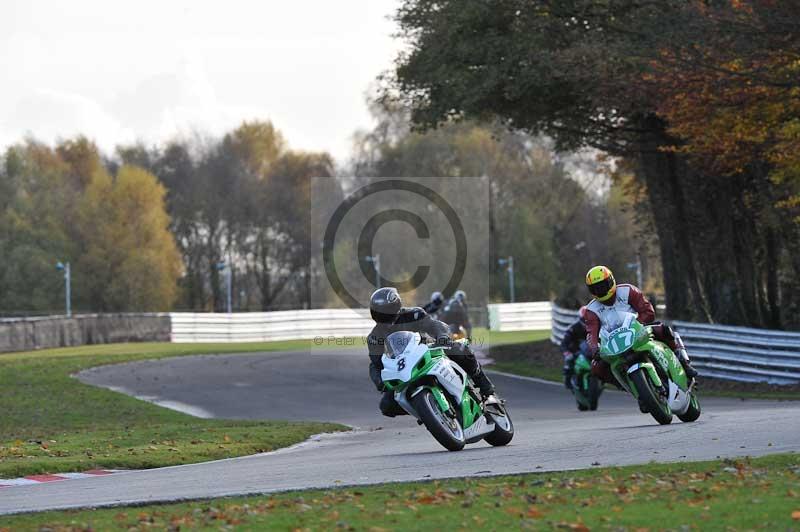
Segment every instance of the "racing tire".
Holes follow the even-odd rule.
[[[590,376],[589,381],[589,386],[587,395],[589,400],[589,410],[593,411],[597,411],[599,397],[602,392],[602,385],[598,378],[594,376]]]
[[[466,442],[463,430],[459,421],[455,418],[441,411],[435,398],[430,390],[424,389],[412,398],[411,403],[427,429],[440,444],[450,451],[459,451],[465,446]]]
[[[504,446],[512,441],[514,434],[514,428],[513,423],[505,407],[501,405],[496,406],[503,414],[503,419],[499,424],[497,419],[494,415],[489,414],[495,424],[495,430],[487,435],[483,439],[492,446]],[[502,422],[505,426],[501,426]]]
[[[638,393],[640,401],[647,409],[652,416],[658,423],[663,425],[671,423],[673,418],[672,412],[668,404],[664,401],[659,400],[658,394],[653,389],[645,370],[639,369],[630,374],[630,378]]]
[[[685,423],[692,422],[696,421],[700,416],[701,412],[701,408],[698,400],[696,395],[692,393],[688,409],[682,414],[677,414],[677,416],[681,421]]]

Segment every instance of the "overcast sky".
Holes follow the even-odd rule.
[[[372,125],[363,98],[378,74],[389,68],[400,45],[390,36],[397,28],[387,17],[398,7],[398,0],[317,0],[313,1],[237,0],[143,0],[119,2],[92,0],[2,0],[0,7],[0,148],[18,141],[28,134],[47,142],[84,132],[109,154],[116,144],[142,140],[149,145],[195,129],[218,135],[249,119],[270,119],[283,132],[292,148],[330,151],[340,162],[348,155],[353,131]]]

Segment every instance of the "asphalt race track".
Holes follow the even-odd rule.
[[[666,461],[697,460],[800,450],[800,403],[701,398],[703,414],[697,423],[683,424],[676,418],[672,425],[660,426],[648,415],[640,414],[634,400],[620,392],[606,392],[601,398],[599,412],[578,412],[570,394],[559,385],[493,374],[498,390],[507,400],[517,433],[509,447],[494,449],[481,441],[456,453],[447,452],[421,427],[408,417],[384,419],[377,410],[378,396],[367,376],[367,357],[362,351],[327,351],[186,357],[95,368],[77,376],[84,382],[108,387],[199,415],[233,418],[337,421],[357,427],[353,433],[322,436],[294,447],[266,454],[207,463],[123,473],[102,477],[6,488],[0,497],[0,513],[152,502],[307,488],[477,475],[489,475]]]

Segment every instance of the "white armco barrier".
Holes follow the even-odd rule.
[[[773,384],[791,384],[800,382],[800,333],[794,333],[770,330],[676,321],[671,324],[680,333],[692,360],[692,364],[702,376],[745,382],[765,382]],[[553,305],[552,315],[553,321],[551,340],[554,344],[559,344],[567,327],[577,318],[577,311],[565,309]]]
[[[671,323],[680,334],[692,359],[692,363],[702,375],[725,379],[749,382],[766,382],[774,384],[791,384],[800,382],[800,334],[774,330],[704,324],[676,321]]]
[[[557,345],[560,344],[568,327],[578,319],[578,311],[576,310],[565,309],[553,304],[552,311],[551,342]]]
[[[320,309],[249,313],[171,313],[172,331],[172,342],[179,343],[208,342],[254,342],[299,339],[311,339],[317,337],[347,337],[366,336],[374,325],[367,310],[337,309]]]
[[[505,304],[488,304],[489,320],[489,328],[494,331],[550,330],[551,326],[551,304],[548,300],[543,302],[509,303]]]

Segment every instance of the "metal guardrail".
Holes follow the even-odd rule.
[[[365,337],[374,325],[367,310],[337,309],[316,309],[251,313],[169,313],[172,324],[172,341],[177,343],[204,342],[249,342],[336,337]],[[530,302],[532,303],[494,304],[488,306],[490,329],[500,331],[535,330],[549,330],[551,325],[550,302]]]
[[[318,337],[345,337],[366,336],[374,325],[367,310],[337,309],[320,309],[248,313],[171,313],[172,331],[172,342],[179,343],[218,342],[255,342],[300,339],[310,339]]]
[[[551,342],[557,345],[561,343],[567,328],[578,318],[578,311],[576,310],[564,309],[552,303],[552,317],[551,338]]]
[[[494,331],[547,330],[551,328],[551,304],[548,300],[543,302],[509,303],[505,304],[488,304],[489,322],[489,328]]]
[[[693,364],[702,375],[745,382],[766,382],[774,384],[791,384],[800,382],[800,333],[796,333],[749,328],[702,324],[676,321],[672,324],[680,333],[693,360]]]
[[[773,384],[794,384],[800,382],[800,333],[710,324],[703,324],[679,321],[675,321],[671,324],[680,334],[692,359],[692,363],[702,376],[745,382],[765,382]],[[553,321],[551,341],[559,345],[567,328],[577,317],[577,311],[565,309],[553,305],[552,313]]]

